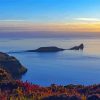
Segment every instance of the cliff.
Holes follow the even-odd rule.
[[[14,57],[13,56],[9,56],[8,54],[0,52],[0,68],[2,68],[6,70],[10,73],[12,77],[16,79],[16,78],[20,78],[27,70],[26,68],[22,66],[20,62]]]

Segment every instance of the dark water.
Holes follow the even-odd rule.
[[[67,84],[82,84],[87,85],[91,84],[100,83],[100,77],[99,79],[100,73],[100,40],[98,39],[74,39],[56,38],[34,38],[30,39],[4,39],[0,40],[0,50],[4,52],[12,51],[23,50],[35,49],[39,47],[46,46],[55,46],[67,49],[75,45],[80,45],[78,44],[84,43],[85,47],[84,51],[69,51],[67,50],[62,52],[52,53],[22,53],[16,54],[18,53],[10,54],[11,55],[12,55],[18,58],[23,65],[28,68],[28,72],[24,75],[23,74],[22,80],[25,81],[27,80],[34,83],[34,84],[45,85],[43,86],[49,85],[53,83],[66,85]]]

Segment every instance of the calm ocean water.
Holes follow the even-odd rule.
[[[14,53],[9,55],[12,55],[19,59],[19,60],[24,66],[28,68],[28,72],[24,75],[23,74],[22,80],[25,81],[27,80],[34,83],[35,84],[37,84],[45,86],[49,85],[53,83],[58,84],[64,84],[62,85],[71,84],[82,84],[86,85],[93,84],[97,83],[96,84],[100,83],[100,39],[76,39],[58,38],[31,38],[27,39],[0,39],[0,51],[5,52],[13,51],[26,50],[35,49],[39,47],[46,46],[55,46],[67,49],[76,45],[78,45],[82,43],[84,43],[85,47],[84,51],[68,51],[68,50],[60,52],[54,53]]]

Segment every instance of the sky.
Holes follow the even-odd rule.
[[[17,35],[28,36],[51,36],[85,36],[100,36],[100,0],[0,0],[0,36],[13,36]],[[21,34],[16,34],[19,33]]]

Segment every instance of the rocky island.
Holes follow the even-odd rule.
[[[64,49],[53,46],[49,47],[41,47],[35,50],[28,50],[25,52],[56,52],[66,50]]]
[[[27,71],[27,69],[21,65],[21,64],[15,57],[11,56],[8,55],[8,54],[0,52],[0,68],[2,68],[10,73],[11,75],[14,79],[19,78]]]
[[[79,46],[75,46],[69,49],[67,49],[59,48],[54,46],[46,47],[41,47],[35,50],[28,50],[24,52],[55,52],[67,50],[83,50],[84,48],[84,44],[80,44]]]
[[[11,53],[17,53],[30,52],[38,52],[42,53],[49,52],[57,52],[67,50],[83,50],[84,48],[84,44],[80,44],[79,46],[75,46],[69,49],[60,48],[55,46],[43,47],[37,48],[39,49],[31,50],[22,51],[14,52],[8,52]]]

